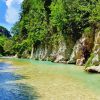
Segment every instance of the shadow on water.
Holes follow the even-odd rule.
[[[17,83],[13,83],[13,81],[24,79],[26,78],[26,77],[18,75],[16,75],[12,72],[0,72],[0,100],[37,100],[39,97],[37,93],[33,87],[29,86],[25,85],[27,84]],[[0,70],[4,70],[9,68],[11,65],[9,64],[4,63],[0,63]]]
[[[8,64],[0,62],[0,70],[4,70],[9,68],[11,65],[12,64]]]

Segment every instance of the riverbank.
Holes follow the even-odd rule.
[[[16,58],[15,56],[1,56],[0,59],[5,59]]]

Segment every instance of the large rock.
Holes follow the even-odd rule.
[[[76,63],[78,65],[83,65],[85,61],[86,61],[89,56],[91,51],[92,51],[93,43],[93,37],[92,36],[88,37],[83,35],[82,38],[81,38],[77,41],[75,47],[74,45],[73,51],[70,57],[70,61],[69,59],[68,63]]]
[[[86,68],[86,71],[93,73],[100,73],[100,65],[98,66],[93,66]]]
[[[59,62],[64,61],[64,57],[61,55],[57,55],[57,56],[54,62],[57,62],[55,63]]]
[[[76,61],[76,65],[82,66],[84,62],[85,58],[84,57],[80,59],[77,59]]]

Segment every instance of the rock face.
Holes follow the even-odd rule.
[[[89,59],[87,58],[91,58],[90,54],[92,53],[93,56],[92,57],[91,62],[90,60],[91,65],[97,66],[100,65],[100,32],[98,32],[93,34],[92,33],[88,35],[84,34],[83,34],[81,38],[75,42],[72,41],[74,40],[70,37],[66,38],[68,39],[63,38],[55,44],[53,43],[48,43],[51,41],[47,41],[47,43],[43,43],[39,44],[35,49],[34,47],[33,57],[34,59],[43,60],[49,60],[54,62],[73,63],[77,65],[81,65],[85,64],[85,62]],[[95,34],[95,38],[94,39],[94,34]]]
[[[37,45],[39,46],[34,49],[34,55],[33,53],[34,58],[33,56],[34,59],[43,60],[49,60],[55,62],[61,62],[65,63],[69,58],[72,51],[72,49],[74,45],[74,43],[72,39],[68,40],[67,38],[68,41],[64,41],[66,40],[63,38],[55,44],[41,43],[43,44]],[[68,44],[69,43],[71,44]]]
[[[87,60],[90,55],[91,50],[92,52],[93,42],[93,37],[92,36],[88,36],[88,37],[83,35],[76,43],[76,44],[73,49],[73,51],[71,55],[70,60],[69,59],[68,63],[76,63],[78,65],[83,65],[83,63]]]
[[[91,63],[93,64],[91,65],[95,65],[98,66],[100,63],[100,32],[99,32],[95,35],[95,39],[93,51],[94,56]]]
[[[99,66],[100,64],[100,32],[97,32],[95,35],[94,45],[92,53],[88,61],[87,60],[88,66],[86,67],[92,66],[90,65]]]
[[[93,48],[92,54],[89,59],[88,61],[88,65],[90,65],[85,67],[87,67],[86,70],[86,71],[90,72],[94,73],[92,72],[100,73],[100,32],[97,32],[95,35],[94,47]]]

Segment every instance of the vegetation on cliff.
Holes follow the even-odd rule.
[[[11,48],[9,45],[10,43],[8,44],[9,43],[5,43],[10,40],[11,36],[9,31],[5,28],[2,26],[0,26],[0,56],[7,54],[8,54],[6,51],[6,49],[8,49],[7,50]],[[10,47],[9,48],[6,48],[6,44],[8,46]],[[12,45],[11,44],[11,46],[12,46]]]

